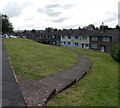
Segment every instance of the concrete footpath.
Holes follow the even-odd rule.
[[[88,73],[92,65],[92,63],[87,56],[81,54],[73,50],[67,49],[77,54],[79,58],[78,62],[71,67],[61,72],[59,72],[55,74],[49,75],[44,78],[43,78],[40,80],[30,80],[32,79],[25,80],[21,82],[19,82],[19,84],[21,88],[23,96],[25,100],[26,105],[29,106],[44,106],[48,99],[53,95],[60,92],[65,89],[67,88],[79,80],[87,73]]]
[[[21,93],[20,87],[19,87],[18,83],[17,83],[12,70],[9,60],[6,50],[4,47],[4,45],[2,45],[2,104],[3,108],[7,106],[9,106],[6,108],[14,108],[12,107],[17,108],[19,108],[19,106],[24,106],[21,108],[25,108],[24,105],[25,107],[25,103]]]

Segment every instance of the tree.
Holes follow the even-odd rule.
[[[52,30],[54,30],[54,32],[59,30],[56,28]]]
[[[55,30],[51,27],[49,27],[45,29],[45,32],[53,32]]]
[[[58,30],[61,31],[61,29]]]
[[[117,24],[115,29],[120,29],[120,26],[118,25]]]
[[[36,30],[34,29],[31,30],[32,33],[36,33]]]
[[[106,24],[105,26],[103,21],[101,26],[100,24],[100,30],[109,30],[109,28]]]
[[[109,30],[109,27],[106,25],[100,25],[100,29],[103,30]]]
[[[78,29],[79,30],[81,30],[80,25]]]
[[[2,33],[2,15],[0,13],[0,33]]]
[[[119,44],[114,44],[116,45],[112,46],[111,54],[112,58],[119,62],[120,62],[120,43],[117,43]]]
[[[88,24],[90,25],[84,27],[87,29],[94,29],[95,31],[95,26],[92,24]]]
[[[67,29],[63,28],[62,31],[67,31]]]
[[[2,15],[4,14],[0,15],[0,17],[2,20],[2,33],[9,33],[13,32],[13,26],[11,22],[10,23],[9,19],[7,15]]]
[[[99,30],[98,26],[97,28],[96,26],[95,30]]]
[[[24,30],[23,33],[26,33],[28,31]]]

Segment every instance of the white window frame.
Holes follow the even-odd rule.
[[[96,49],[98,48],[97,44],[93,44],[92,43],[91,48]]]
[[[72,42],[68,41],[68,45],[71,45],[71,43]]]
[[[71,39],[71,36],[68,36],[68,39]]]
[[[98,37],[96,36],[94,36],[90,39],[93,41],[98,41]]]
[[[108,37],[103,37],[103,42],[109,42],[110,40],[110,38]]]

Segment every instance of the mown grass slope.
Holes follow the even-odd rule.
[[[98,52],[98,51],[91,50],[87,49],[75,48],[71,48],[83,54],[84,54],[88,55],[93,64],[92,68],[89,73],[78,82],[76,84],[62,92],[58,94],[54,97],[48,101],[47,106],[117,106],[118,104],[118,63],[112,59],[110,54]]]
[[[7,38],[9,39],[4,39],[4,43],[6,48],[7,48],[9,56],[10,56],[12,63],[14,69],[18,79],[20,81],[22,80],[31,78],[32,79],[39,79],[50,74],[57,73],[55,72],[61,71],[71,66],[75,63],[77,62],[78,58],[75,54],[61,47],[58,47],[46,45],[35,42],[31,40],[25,39],[17,39]]]

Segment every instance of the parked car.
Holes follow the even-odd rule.
[[[12,35],[8,36],[11,38],[18,38],[16,36]]]
[[[2,36],[4,35],[0,35],[0,38],[4,37]]]

